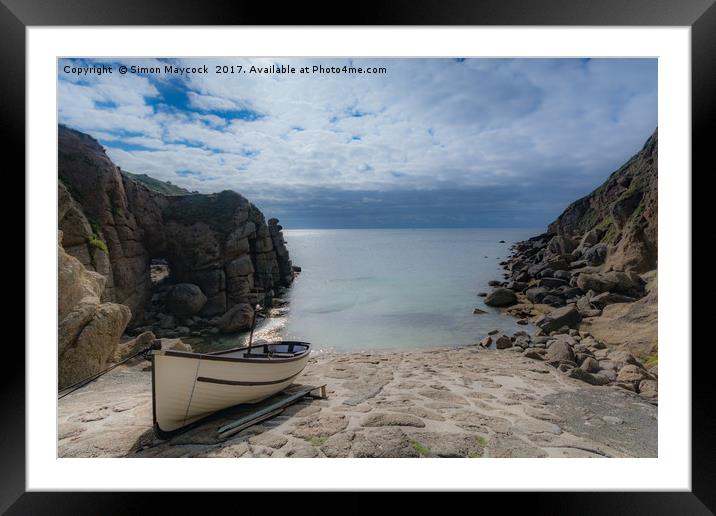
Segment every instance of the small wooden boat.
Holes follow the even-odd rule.
[[[218,411],[238,404],[257,403],[288,387],[298,376],[307,364],[310,352],[310,343],[291,341],[267,342],[223,351],[204,354],[171,350],[156,350],[152,352],[152,384],[154,431],[159,438],[166,438],[190,425]]]

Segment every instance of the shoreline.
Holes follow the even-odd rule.
[[[59,402],[59,432],[58,453],[60,457],[412,457],[637,457],[657,456],[657,408],[638,395],[616,387],[594,387],[564,375],[543,363],[536,362],[511,351],[487,351],[475,346],[399,352],[323,353],[313,356],[296,384],[327,385],[328,399],[299,402],[273,418],[220,442],[215,430],[230,419],[211,420],[166,442],[155,438],[151,428],[151,375],[148,362],[139,359],[119,368]]]
[[[525,357],[547,363],[568,376],[592,385],[613,385],[639,394],[653,404],[658,406],[658,352],[645,358],[632,352],[633,347],[619,339],[630,332],[645,334],[647,340],[651,342],[650,317],[656,318],[656,299],[658,268],[640,274],[618,271],[602,266],[608,251],[593,252],[603,244],[592,245],[597,238],[593,230],[583,236],[579,244],[567,237],[548,232],[510,245],[511,253],[502,263],[504,281],[492,280],[487,283],[493,289],[485,295],[485,304],[500,307],[503,313],[535,326],[534,337],[522,331],[509,338],[503,335],[497,338],[497,348],[501,337],[503,349],[519,345]],[[621,321],[621,328],[607,330],[617,315],[627,312],[632,316]],[[495,343],[488,336],[480,344],[486,347],[494,347]],[[650,344],[648,349],[653,351],[657,344]],[[657,358],[656,363],[649,363],[652,356]]]
[[[624,366],[638,367],[631,354],[609,349],[586,332],[573,329],[546,334],[535,325],[536,332],[521,331],[511,336],[492,331],[479,343],[460,346],[434,346],[428,349],[343,351],[314,350],[305,371],[297,378],[296,385],[327,385],[328,399],[298,402],[281,413],[222,442],[216,435],[216,429],[232,419],[228,416],[210,420],[165,442],[155,437],[151,428],[151,365],[138,358],[59,402],[59,457],[530,457],[657,457],[657,398],[638,394],[640,379],[616,381]],[[614,383],[596,384],[564,367],[568,357],[551,360],[556,351],[586,354],[602,363],[614,362]],[[272,308],[255,333],[254,340],[281,340],[291,313],[287,295],[280,307]],[[500,311],[506,316],[516,316],[509,307]]]

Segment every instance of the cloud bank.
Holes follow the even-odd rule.
[[[59,62],[59,122],[93,135],[105,146],[110,157],[125,170],[144,174],[204,193],[230,189],[243,193],[270,216],[278,216],[286,227],[538,227],[550,222],[572,201],[589,192],[638,149],[657,125],[657,63],[655,59],[246,59],[131,60],[73,59]],[[340,66],[385,67],[388,73],[364,75],[328,74],[124,74],[80,75],[63,72],[63,67],[99,66],[103,64],[150,67],[215,65],[238,66]]]

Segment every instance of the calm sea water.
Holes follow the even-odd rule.
[[[283,230],[293,263],[303,268],[289,292],[290,314],[285,330],[285,338],[312,342],[317,350],[353,351],[358,350],[392,350],[463,345],[478,342],[491,328],[511,333],[526,328],[516,324],[515,319],[501,314],[498,309],[487,307],[477,293],[488,290],[487,281],[502,278],[499,262],[509,255],[509,245],[539,233],[539,229],[388,229],[384,230]],[[488,314],[472,315],[475,306],[486,310]]]

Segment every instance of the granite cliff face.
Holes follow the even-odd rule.
[[[658,284],[657,265],[658,250],[657,229],[658,199],[657,132],[655,131],[640,151],[616,171],[600,186],[587,196],[572,203],[548,228],[547,232],[514,245],[512,256],[503,263],[505,282],[495,282],[496,289],[486,295],[485,303],[494,306],[506,306],[508,311],[527,322],[530,317],[546,336],[580,331],[595,338],[602,344],[623,348],[649,361],[655,360],[658,352],[657,327]]]
[[[250,323],[255,302],[270,306],[273,297],[292,282],[293,270],[278,219],[266,220],[260,210],[238,193],[231,191],[209,194],[165,194],[122,171],[112,163],[99,143],[88,135],[60,125],[58,161],[59,166],[58,199],[59,228],[63,233],[62,250],[98,278],[102,276],[103,288],[95,289],[99,302],[123,305],[131,311],[130,329],[165,331],[170,336],[178,336],[203,328],[228,333],[246,329]],[[151,262],[158,260],[168,265],[169,277],[158,286],[152,282],[150,272]],[[178,327],[182,329],[177,335],[171,333]]]
[[[571,238],[579,238],[587,232],[593,231],[594,244],[603,243],[608,246],[606,264],[613,269],[641,273],[657,268],[658,190],[658,134],[656,130],[644,145],[642,149],[616,171],[599,187],[591,193],[569,205],[562,215],[549,226],[548,232]]]
[[[68,254],[62,246],[63,235],[60,230],[58,240],[58,350],[59,362],[58,381],[60,389],[103,369],[114,356],[119,340],[131,317],[131,312],[126,305],[101,301],[106,286],[106,277],[99,273],[86,269],[78,259]]]

